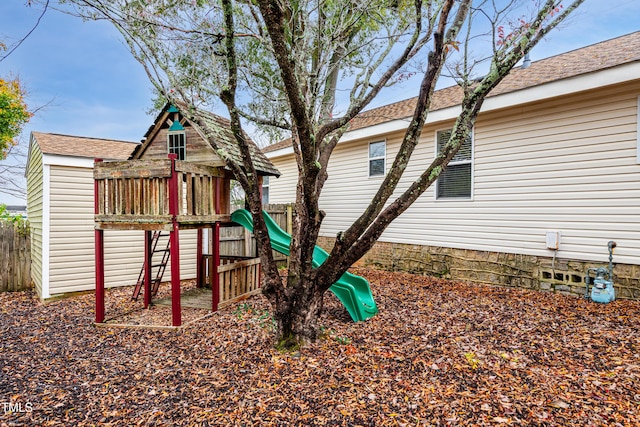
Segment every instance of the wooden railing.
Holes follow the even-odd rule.
[[[255,257],[235,256],[222,256],[220,259],[220,264],[217,268],[219,288],[219,298],[217,308],[219,309],[238,301],[260,292],[260,259]],[[211,287],[210,264],[211,255],[202,255],[200,267],[202,271],[201,275],[202,281],[199,286]]]
[[[230,214],[229,192],[230,178],[229,173],[222,168],[169,159],[135,160],[111,162],[96,162],[94,169],[95,191],[95,220],[99,223],[128,224],[129,228],[135,228],[144,224],[167,224],[175,218],[181,224],[215,222]]]
[[[218,269],[220,292],[220,300],[218,309],[254,294],[260,292],[260,258],[242,259],[221,258],[221,264]]]

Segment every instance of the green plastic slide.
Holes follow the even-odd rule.
[[[345,272],[336,283],[333,284],[330,289],[342,303],[345,307],[354,321],[363,321],[376,315],[378,311],[377,307],[367,280],[360,276]],[[289,249],[291,240],[291,236],[279,227],[279,225],[269,216],[267,212],[263,211],[263,215],[269,234],[272,248],[278,252],[289,255]],[[253,230],[253,221],[251,213],[247,210],[243,209],[239,209],[232,213],[231,220],[252,232]],[[314,268],[319,267],[328,257],[328,253],[318,246],[315,246],[313,257],[313,264]]]

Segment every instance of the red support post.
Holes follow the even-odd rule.
[[[171,176],[168,183],[169,191],[169,211],[172,218],[172,226],[170,234],[170,252],[171,274],[172,321],[173,326],[181,326],[181,313],[180,290],[180,269],[179,246],[179,226],[177,222],[178,206],[178,185],[177,174],[175,168],[176,154],[169,154],[168,156],[171,161]]]
[[[203,250],[202,248],[203,232],[201,228],[197,228],[197,249],[196,260],[197,264],[196,273],[196,279],[197,287],[203,287],[203,281],[202,283],[203,275],[203,267],[202,256]]]
[[[181,326],[181,312],[180,289],[180,267],[178,230],[179,230],[178,224],[174,222],[170,236],[171,287],[172,311],[172,322],[173,326]]]
[[[210,272],[212,292],[212,311],[217,311],[220,300],[220,287],[218,270],[220,265],[220,223],[216,222],[212,228],[213,235],[212,252],[212,268],[210,268]]]
[[[95,295],[96,299],[95,306],[95,315],[96,323],[103,323],[105,318],[105,293],[104,270],[104,231],[100,229],[96,228],[94,232],[95,248],[95,266],[96,282]],[[99,200],[98,181],[94,180],[94,214],[99,214]],[[102,159],[95,159],[95,163],[101,163]]]
[[[105,297],[104,252],[104,230],[95,229],[94,233],[95,237],[95,257],[96,279],[96,288],[95,292],[96,298],[96,308],[95,306],[96,323],[103,323],[105,318]]]
[[[151,303],[151,269],[152,252],[151,239],[152,241],[151,231],[145,229],[144,245],[144,249],[145,253],[144,258],[144,309],[148,308]]]

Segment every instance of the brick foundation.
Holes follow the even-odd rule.
[[[528,255],[415,245],[381,242],[377,242],[371,250],[360,260],[358,264],[387,270],[434,276],[471,282],[548,291],[583,296],[585,292],[585,278],[587,268],[605,266],[606,264],[556,258],[555,263],[551,257],[541,257]],[[640,299],[640,265],[614,264],[614,283],[617,298]],[[318,244],[328,251],[333,245],[334,239],[320,236]]]

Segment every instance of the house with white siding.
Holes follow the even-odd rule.
[[[487,97],[470,139],[439,179],[417,202],[390,225],[374,248],[362,260],[365,264],[479,282],[583,294],[586,268],[608,263],[607,242],[616,241],[614,276],[618,297],[640,298],[640,32],[635,33],[541,60],[516,69]],[[348,227],[364,210],[393,161],[414,108],[416,97],[364,112],[354,120],[336,147],[328,167],[329,176],[319,202],[326,215],[321,230],[321,243],[329,249],[336,234]],[[422,135],[402,182],[408,183],[430,164],[460,111],[461,92],[456,86],[436,91]],[[268,182],[269,203],[285,203],[295,201],[297,173],[292,145],[288,139],[263,150],[283,175]]]
[[[139,144],[128,142],[37,132],[31,132],[26,168],[27,190],[27,210],[31,228],[32,250],[32,278],[39,297],[44,300],[61,294],[95,289],[94,192],[94,159],[115,160],[126,160]],[[105,234],[105,287],[128,286],[136,284],[144,259],[144,230],[119,230]],[[196,231],[186,231],[181,238],[181,277],[185,279],[194,278],[196,271]],[[169,265],[164,277],[170,277]]]

